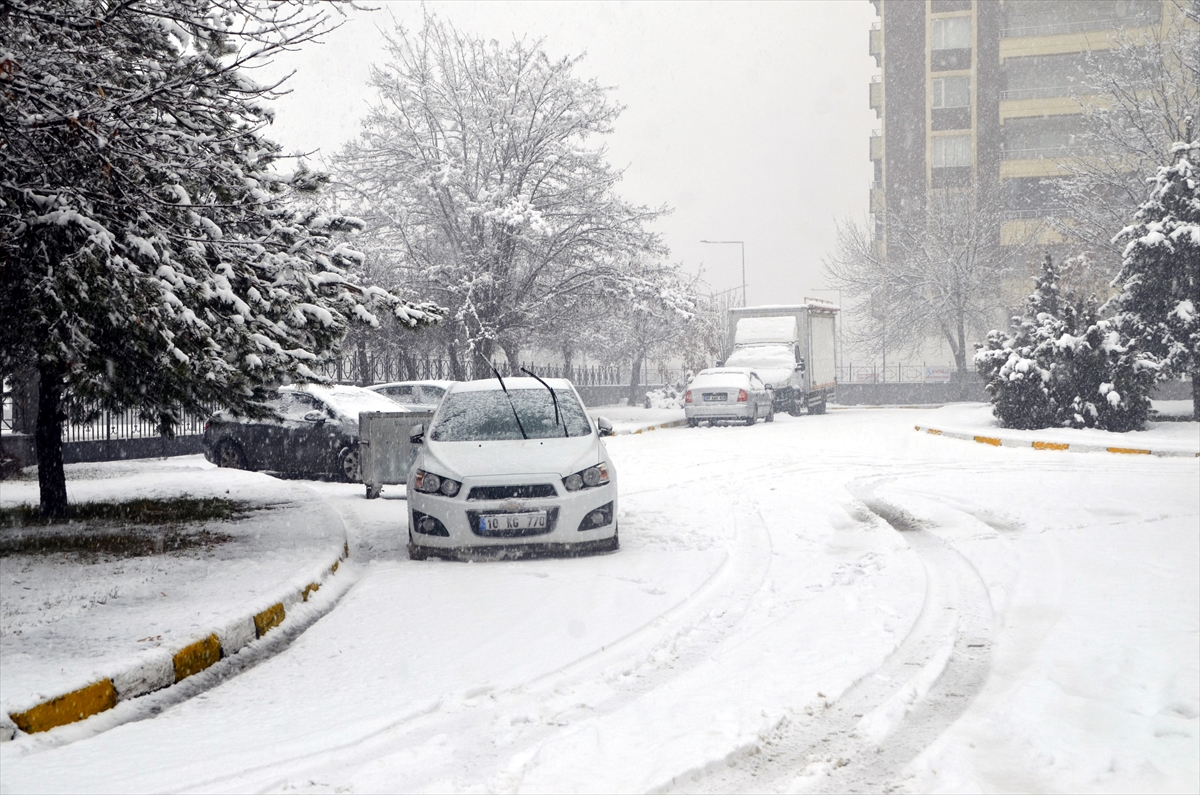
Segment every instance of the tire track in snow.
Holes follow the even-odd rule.
[[[858,495],[869,510],[902,534],[921,561],[926,573],[926,594],[921,613],[905,640],[879,669],[859,680],[835,701],[813,706],[784,720],[753,747],[690,776],[678,777],[660,790],[664,792],[800,792],[893,791],[903,779],[905,767],[963,713],[985,684],[991,665],[993,618],[989,596],[981,576],[965,558],[905,511],[873,497],[874,483],[866,482]]]
[[[524,769],[538,746],[583,718],[612,711],[669,682],[687,670],[708,660],[713,650],[734,632],[765,583],[774,552],[769,532],[754,502],[735,497],[729,503],[729,515],[737,530],[724,560],[698,587],[680,601],[625,636],[558,669],[544,673],[511,689],[474,691],[463,698],[447,698],[411,711],[364,735],[311,754],[203,781],[194,789],[221,789],[235,781],[237,788],[267,791],[294,786],[308,775],[327,776],[331,767],[352,771],[400,747],[415,748],[441,736],[479,736],[481,726],[494,726],[488,749],[469,759],[457,758],[441,774],[455,778],[487,782],[490,791],[516,790]],[[539,715],[518,727],[505,723],[510,717],[530,713]],[[728,477],[723,471],[699,479],[708,480]],[[426,783],[434,788],[447,777]]]

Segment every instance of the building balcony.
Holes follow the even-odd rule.
[[[1152,12],[1144,12],[1121,17],[1100,18],[1083,20],[1074,20],[1040,24],[1008,24],[1001,28],[1001,38],[1009,38],[1057,35],[1090,31],[1105,31],[1158,24],[1160,15]]]
[[[871,183],[869,211],[872,213],[884,213],[886,205],[884,189],[877,183]]]
[[[1021,148],[1011,149],[1005,148],[1002,152],[1002,160],[1068,159],[1076,157],[1083,153],[1086,147],[1068,144],[1053,145],[1036,148]]]
[[[880,23],[875,22],[869,32],[869,54],[874,57],[875,61],[876,67],[880,67],[882,62],[883,48],[883,37]]]
[[[883,138],[880,131],[875,131],[871,134],[870,141],[870,160],[875,161],[879,161],[883,159]]]
[[[869,95],[870,107],[876,112],[877,118],[881,117],[883,108],[883,85],[879,76],[874,76],[869,86]]]

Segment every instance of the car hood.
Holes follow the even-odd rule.
[[[602,459],[596,434],[581,437],[473,442],[445,442],[425,441],[422,466],[439,474],[456,478],[553,473],[563,477],[596,464]]]

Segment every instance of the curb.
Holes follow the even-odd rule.
[[[678,420],[672,422],[657,424],[631,431],[622,431],[613,435],[635,435],[640,434],[658,429],[665,429],[675,427],[681,427],[686,425],[686,420]]]
[[[915,425],[915,430],[937,436],[976,442],[996,447],[1030,448],[1040,450],[1084,452],[1102,452],[1131,455],[1150,455],[1162,457],[1200,457],[1200,452],[1194,453],[1187,451],[1155,450],[1140,448],[1131,448],[1089,444],[1019,440],[979,435],[938,429],[926,426]]]
[[[223,658],[233,655],[283,622],[289,606],[308,601],[309,595],[318,590],[349,556],[348,542],[344,541],[342,551],[331,564],[323,569],[317,580],[309,583],[299,590],[291,589],[277,601],[260,611],[246,615],[204,636],[173,650],[163,648],[142,656],[139,661],[94,683],[49,699],[23,711],[0,716],[0,742],[13,739],[17,730],[30,734],[41,732],[79,721],[113,708],[119,703],[171,686],[210,667]]]
[[[859,410],[900,409],[931,409],[942,408],[945,404],[940,404],[888,405],[829,405],[827,410],[832,411]]]

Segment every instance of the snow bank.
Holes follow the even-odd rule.
[[[344,548],[342,520],[301,482],[286,482],[258,473],[215,468],[197,456],[67,466],[68,493],[72,502],[174,497],[223,497],[249,503],[253,509],[243,520],[207,524],[204,529],[231,537],[223,543],[138,557],[68,553],[9,555],[0,559],[0,639],[0,709],[10,714],[114,675],[125,676],[124,693],[149,690],[174,681],[157,670],[180,648],[217,630],[227,650],[244,646],[246,628],[231,625],[317,580]],[[37,481],[5,481],[0,505],[37,504]]]

